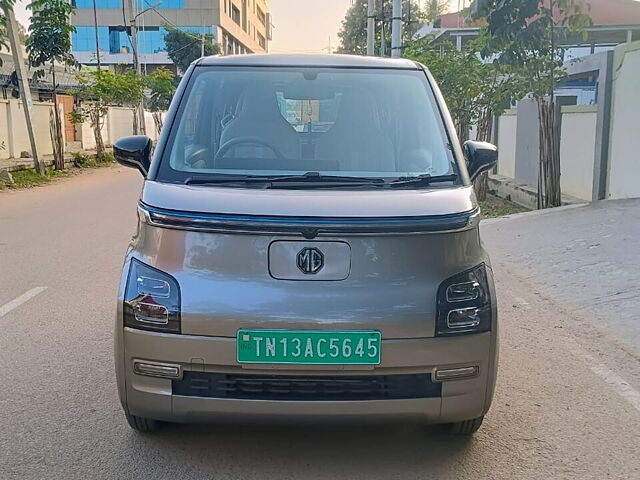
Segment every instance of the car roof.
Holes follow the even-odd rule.
[[[246,54],[244,55],[216,56],[205,57],[197,61],[196,65],[213,66],[244,66],[267,67],[325,67],[348,68],[376,68],[413,70],[420,69],[416,63],[407,59],[395,59],[350,55],[327,55],[283,54]]]

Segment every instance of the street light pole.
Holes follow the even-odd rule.
[[[137,32],[137,19],[138,15],[134,15],[133,0],[128,0],[128,5],[130,20],[131,39],[133,54],[133,62],[136,73],[140,76],[141,74],[141,65],[139,59],[138,41]],[[145,135],[146,131],[144,108],[143,102],[141,102],[137,109],[139,133]]]

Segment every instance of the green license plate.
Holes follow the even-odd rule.
[[[292,330],[250,330],[240,329],[237,334],[237,359],[239,363],[298,364],[331,365],[343,364],[358,365],[376,365],[380,363],[381,345],[381,335],[379,331],[314,331]]]

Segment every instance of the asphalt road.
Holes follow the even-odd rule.
[[[494,404],[480,432],[471,439],[449,437],[439,429],[414,426],[313,426],[223,425],[173,426],[154,436],[139,435],[128,428],[117,400],[112,357],[112,329],[117,284],[124,252],[135,225],[135,205],[141,182],[137,172],[116,168],[99,170],[49,186],[22,192],[0,193],[0,479],[225,479],[229,478],[352,479],[639,479],[640,471],[640,361],[616,333],[616,323],[601,326],[600,316],[606,309],[574,308],[569,294],[555,295],[542,266],[527,266],[520,251],[527,247],[502,241],[522,219],[488,222],[483,228],[496,271],[502,329],[499,380]],[[565,260],[550,253],[537,257],[540,264]],[[537,221],[544,228],[544,216],[531,216],[530,221]],[[570,282],[567,288],[580,289],[580,282]]]

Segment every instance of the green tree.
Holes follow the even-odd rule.
[[[116,81],[119,87],[112,100],[115,105],[128,107],[132,109],[133,127],[133,133],[137,135],[140,131],[138,110],[140,105],[144,100],[145,79],[127,66],[123,66],[120,68],[116,69]]]
[[[62,124],[56,100],[57,86],[55,67],[56,63],[71,66],[78,65],[71,52],[71,34],[75,31],[75,27],[70,24],[69,17],[75,8],[66,0],[35,0],[27,6],[32,11],[31,22],[29,29],[30,34],[27,40],[26,45],[30,65],[38,69],[34,74],[35,79],[42,78],[46,73],[45,66],[52,76],[54,107],[53,112],[52,139],[55,168],[59,170],[64,169],[63,138]]]
[[[347,54],[366,55],[367,39],[367,0],[356,0],[347,12],[338,35],[341,41],[338,52]],[[390,55],[391,37],[391,25],[392,7],[391,0],[376,0],[375,11],[376,19],[375,23],[376,37],[376,54],[381,55],[382,26],[384,18],[386,46],[387,44],[386,54]],[[403,0],[403,8],[402,12],[403,22],[403,45],[408,44],[415,35],[424,16],[415,0]]]
[[[98,160],[104,158],[105,150],[102,134],[102,129],[104,125],[104,120],[110,106],[123,106],[135,109],[134,105],[138,105],[142,98],[143,90],[143,84],[141,78],[131,70],[121,73],[106,70],[82,72],[76,76],[80,89],[76,93],[81,101],[81,107],[74,112],[71,119],[75,124],[88,120],[94,132]]]
[[[167,32],[164,38],[169,57],[176,66],[179,72],[185,72],[191,63],[201,57],[202,51],[202,36],[183,31],[169,25],[165,25]],[[214,43],[213,35],[207,34],[204,37],[204,55],[208,56],[220,53],[218,44]]]
[[[148,108],[152,113],[157,132],[159,135],[162,128],[162,113],[168,109],[176,89],[175,80],[175,75],[171,71],[161,66],[146,78],[146,85],[150,92],[149,96],[146,103]]]
[[[435,44],[433,38],[427,37],[414,41],[406,50],[406,56],[422,63],[428,67],[439,85],[452,116],[459,140],[463,142],[468,139],[470,126],[477,125],[476,140],[491,141],[494,117],[502,114],[514,98],[521,98],[525,93],[518,77],[513,75],[513,69],[496,63],[483,63],[477,53],[485,47],[488,40],[485,28],[477,40],[469,43],[459,52],[452,43]],[[488,174],[484,174],[475,181],[476,194],[482,201],[486,196],[488,189]]]
[[[571,31],[581,31],[592,22],[584,9],[584,3],[580,0],[550,0],[542,2],[538,0],[483,0],[478,3],[478,15],[486,17],[488,24],[488,40],[483,51],[484,56],[496,56],[496,63],[513,69],[514,75],[518,77],[538,104],[540,147],[538,193],[540,207],[561,206],[560,169],[560,141],[559,112],[553,96],[556,82],[566,74],[563,69],[564,51],[558,43],[562,36]]]
[[[422,63],[427,66],[437,82],[446,101],[454,123],[458,137],[462,143],[468,139],[470,127],[477,121],[480,114],[480,104],[479,100],[483,86],[484,65],[472,49],[457,50],[453,44],[436,45],[431,38],[426,37],[410,44],[405,51],[405,56]]]

